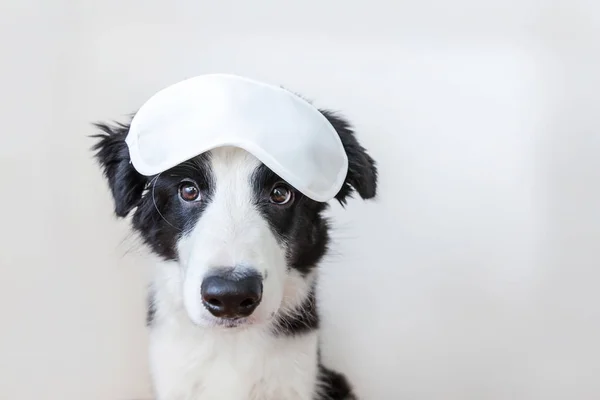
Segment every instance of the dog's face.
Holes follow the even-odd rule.
[[[152,251],[164,259],[177,262],[181,278],[181,297],[188,316],[196,325],[233,327],[243,325],[264,323],[283,314],[292,313],[303,304],[313,289],[312,270],[327,251],[328,237],[327,221],[321,215],[327,203],[315,202],[294,189],[248,152],[234,147],[222,147],[196,157],[154,177],[143,177],[132,168],[125,142],[128,126],[97,125],[104,131],[95,147],[97,155],[113,193],[116,214],[122,218],[133,211],[132,225]],[[337,130],[350,160],[346,182],[336,197],[343,205],[354,190],[366,199],[375,196],[377,173],[374,161],[357,142],[348,124],[343,120],[327,112],[323,112]]]

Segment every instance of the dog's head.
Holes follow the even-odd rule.
[[[194,323],[204,326],[232,326],[266,322],[279,313],[291,312],[305,301],[312,289],[312,270],[328,250],[328,225],[322,214],[327,204],[314,201],[297,191],[249,153],[238,148],[222,147],[198,156],[156,176],[148,177],[140,175],[132,166],[125,140],[129,127],[125,124],[112,125],[98,124],[101,133],[94,148],[113,195],[116,215],[123,218],[132,213],[132,226],[152,251],[162,258],[178,263],[181,280],[181,295],[186,312]],[[336,198],[342,205],[356,192],[364,199],[375,197],[377,184],[377,169],[374,161],[357,141],[349,124],[343,119],[329,112],[321,111],[338,132],[350,162],[346,179]]]

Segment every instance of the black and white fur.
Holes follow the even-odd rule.
[[[328,249],[328,223],[322,215],[328,204],[310,200],[284,182],[252,155],[240,149],[224,147],[196,157],[156,176],[146,177],[134,171],[124,139],[128,131],[128,124],[96,124],[100,131],[94,149],[114,198],[116,215],[121,218],[131,214],[132,228],[162,261],[156,266],[149,294],[148,310],[151,374],[157,400],[356,400],[351,387],[344,376],[325,367],[320,360],[319,343],[319,321],[315,291],[318,264]],[[213,270],[225,268],[235,274],[258,273],[262,280],[262,301],[249,317],[237,319],[222,319],[211,315],[203,305],[200,289],[204,277]],[[365,200],[376,195],[377,169],[374,161],[357,141],[351,127],[343,118],[326,111],[321,111],[337,130],[349,158],[347,178],[336,198],[342,205],[356,192]],[[284,205],[271,201],[273,188],[284,186],[292,199]],[[182,184],[195,186],[200,192],[198,199],[188,202],[181,197]]]

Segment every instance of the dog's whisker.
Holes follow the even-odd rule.
[[[151,195],[154,206],[157,212],[164,221],[169,225],[175,229],[181,232],[181,228],[177,227],[167,220],[164,215],[160,211],[156,202],[155,193],[156,182],[157,182],[161,174],[160,173],[153,179],[152,190]]]

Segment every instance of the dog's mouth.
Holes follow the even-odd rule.
[[[230,328],[236,328],[244,325],[248,325],[251,323],[248,318],[242,318],[230,319],[225,318],[217,320],[216,321],[216,326],[221,327],[232,329]]]
[[[247,317],[243,318],[212,318],[208,321],[210,326],[217,328],[230,329],[241,328],[249,326],[255,323],[252,318]]]
[[[255,325],[260,324],[267,324],[274,320],[278,314],[277,312],[272,312],[266,320],[258,320],[253,314],[247,317],[233,318],[214,318],[210,320],[210,324],[214,327],[218,328],[231,329],[239,328],[241,329]]]

